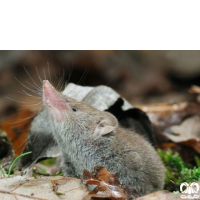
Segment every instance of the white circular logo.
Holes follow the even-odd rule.
[[[199,189],[199,184],[194,182],[190,184],[189,184],[186,182],[185,182],[180,185],[180,189],[181,193],[188,193],[186,194],[198,193]],[[186,189],[184,191],[183,188],[185,185]]]

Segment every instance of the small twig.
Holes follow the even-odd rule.
[[[19,185],[18,185],[11,190],[10,192],[12,192],[23,185],[24,184],[28,182],[22,182],[24,183],[19,183]]]
[[[66,191],[66,193],[74,190],[80,189],[80,187],[76,187],[78,188],[69,189],[71,190]]]

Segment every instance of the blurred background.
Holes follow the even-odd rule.
[[[24,90],[28,91],[27,86],[31,90],[36,90],[34,83],[41,87],[41,83],[40,79],[49,79],[54,80],[54,84],[61,89],[62,89],[67,82],[71,82],[82,85],[95,86],[103,84],[111,87],[119,93],[134,105],[158,103],[170,103],[186,101],[193,101],[195,97],[193,94],[189,94],[188,90],[192,84],[200,85],[200,51],[0,51],[0,120],[3,120],[12,114],[16,112],[16,109],[21,108],[24,104],[27,105],[35,104],[37,98],[32,98],[24,94]],[[37,110],[39,105],[29,106],[29,108]]]

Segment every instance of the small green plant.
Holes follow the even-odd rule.
[[[9,169],[8,173],[8,177],[10,177],[10,175],[14,166],[19,159],[24,156],[33,153],[31,152],[27,152],[25,153],[24,153],[15,158],[15,159],[12,163]],[[0,164],[0,168],[2,173],[5,178],[6,176],[5,172],[2,166]]]
[[[3,176],[6,177],[5,172],[2,166],[0,164],[0,168]]]
[[[165,151],[158,149],[158,152],[161,158],[165,165],[166,169],[165,189],[172,191],[175,191],[179,190],[180,184],[184,182],[191,183],[195,181],[200,181],[200,159],[197,157],[196,156],[195,160],[197,164],[197,168],[196,166],[192,168],[191,166],[183,162],[182,158],[180,156],[177,152],[175,153],[173,153],[170,149],[166,151]]]

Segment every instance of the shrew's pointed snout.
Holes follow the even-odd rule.
[[[69,110],[69,107],[61,93],[56,90],[51,84],[48,80],[44,80],[43,83],[43,102],[46,107],[47,107],[50,112],[51,115],[58,120],[62,120],[64,115],[64,111]]]
[[[44,104],[46,104],[51,103],[49,102],[54,100],[52,99],[56,99],[54,98],[59,95],[56,94],[57,91],[56,90],[51,84],[48,80],[43,80],[43,98]]]
[[[43,85],[48,84],[49,84],[49,81],[47,80],[43,80]]]
[[[48,80],[43,80],[43,91],[45,96],[47,93],[47,92],[52,90],[53,91],[54,90],[55,92],[55,89]]]

